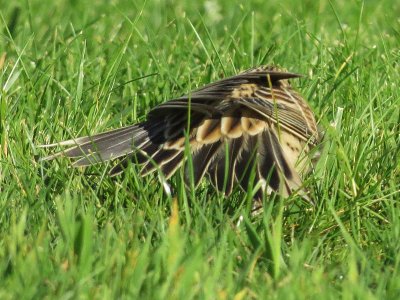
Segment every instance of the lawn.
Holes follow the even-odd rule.
[[[372,1],[259,0],[249,1],[127,1],[76,1],[0,0],[0,299],[111,299],[115,298],[172,299],[369,299],[400,299],[400,2],[392,0]],[[196,191],[184,189],[181,173],[171,179],[172,194],[167,194],[156,174],[144,178],[138,175],[138,167],[132,166],[121,176],[112,179],[106,176],[111,164],[72,170],[67,159],[39,162],[50,151],[38,145],[95,133],[144,120],[151,107],[215,80],[260,64],[274,64],[305,75],[292,83],[309,102],[325,132],[321,159],[305,183],[315,196],[316,206],[312,207],[298,197],[265,199],[263,212],[255,217],[250,214],[251,198],[238,189],[228,198],[221,197],[205,179]]]

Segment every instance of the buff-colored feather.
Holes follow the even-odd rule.
[[[42,159],[49,160],[65,155],[73,160],[73,166],[85,166],[114,159],[118,161],[109,174],[114,175],[121,173],[130,161],[142,165],[141,174],[146,175],[156,170],[162,171],[167,179],[185,162],[186,137],[188,139],[193,165],[193,177],[188,174],[189,168],[185,168],[187,180],[193,178],[195,187],[207,173],[216,188],[227,195],[231,194],[236,182],[245,190],[249,187],[251,174],[256,180],[265,182],[264,188],[257,192],[255,198],[260,199],[265,191],[275,191],[285,197],[296,191],[308,200],[307,190],[302,186],[302,177],[310,170],[311,162],[306,155],[319,143],[320,138],[314,116],[310,108],[303,98],[291,88],[288,79],[299,77],[297,74],[285,72],[273,67],[262,66],[245,71],[238,75],[215,82],[179,98],[171,100],[156,107],[150,112],[145,122],[91,136],[83,137],[49,145],[46,147],[61,146],[70,147]]]

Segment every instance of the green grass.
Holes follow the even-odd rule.
[[[95,1],[0,1],[0,58],[0,109],[0,299],[54,298],[59,299],[91,298],[98,299],[124,298],[175,299],[338,299],[400,299],[400,94],[399,89],[400,67],[400,3],[392,0],[372,1],[214,1]],[[239,190],[227,200],[218,195],[206,180],[196,191],[185,191],[179,174],[172,178],[173,196],[166,195],[156,176],[141,178],[133,166],[122,176],[111,180],[105,175],[110,166],[97,166],[86,170],[69,168],[66,160],[39,163],[37,159],[49,153],[38,145],[118,127],[142,120],[150,107],[209,82],[258,64],[276,64],[307,76],[293,83],[309,101],[326,132],[322,158],[307,183],[314,193],[317,204],[314,209],[296,197],[283,201],[266,199],[264,213],[250,217],[248,196]],[[240,214],[244,216],[243,222],[236,226]],[[336,128],[329,126],[336,120]]]

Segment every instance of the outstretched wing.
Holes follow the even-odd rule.
[[[187,178],[193,178],[194,184],[198,184],[206,172],[215,186],[229,196],[235,183],[239,182],[245,190],[248,186],[250,176],[255,169],[255,180],[265,180],[272,189],[287,195],[301,187],[301,181],[296,165],[302,151],[306,151],[317,142],[318,136],[313,114],[303,99],[290,88],[287,79],[299,77],[297,74],[284,72],[272,67],[261,67],[248,70],[238,75],[209,84],[189,94],[161,104],[150,111],[146,122],[92,136],[79,138],[59,143],[59,145],[72,147],[44,159],[52,159],[60,155],[72,158],[74,166],[84,166],[113,159],[120,158],[120,162],[111,171],[112,175],[119,174],[131,160],[142,165],[141,174],[146,175],[158,168],[168,179],[185,161],[185,142],[188,138],[193,165],[193,176],[189,176],[187,168]]]

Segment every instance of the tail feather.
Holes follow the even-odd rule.
[[[65,156],[71,158],[75,158],[90,155],[97,152],[100,152],[106,149],[116,141],[120,141],[121,137],[128,136],[134,136],[139,129],[137,125],[136,125],[126,127],[91,136],[87,136],[75,139],[65,141],[58,143],[43,145],[41,147],[69,146],[73,146],[72,147],[43,158],[42,157],[41,161],[51,160],[59,156]]]
[[[73,148],[65,150],[64,154],[69,157],[74,157],[97,152],[104,153],[103,158],[105,160],[109,160],[120,156],[119,153],[127,150],[131,150],[135,148],[141,148],[149,140],[149,136],[148,131],[142,128],[142,126],[137,126],[128,131],[120,133],[115,133],[111,135],[102,137],[101,139],[96,139],[96,136],[94,136],[95,139],[84,144],[79,145]],[[113,154],[118,156],[110,156]]]
[[[93,164],[102,162],[107,161],[121,157],[131,153],[135,151],[135,147],[131,139],[119,144],[104,149],[100,149],[96,147],[92,153],[90,150],[86,151],[82,151],[84,156],[74,161],[73,164],[74,167],[88,166]],[[66,156],[72,157],[67,154]]]
[[[69,140],[58,144],[44,145],[44,147],[52,147],[58,145],[74,145],[74,146],[41,159],[42,160],[51,160],[59,156],[64,156],[74,159],[73,166],[86,166],[114,159],[122,157],[141,149],[152,154],[155,150],[154,145],[150,140],[149,134],[155,135],[162,130],[162,126],[156,126],[153,124],[149,126],[145,123],[135,125],[98,134],[99,135],[88,136],[76,139]],[[147,160],[144,157],[143,162]]]
[[[55,143],[50,144],[40,145],[37,147],[44,148],[49,148],[59,146],[72,146],[81,145],[92,142],[99,141],[103,138],[107,138],[116,135],[116,136],[122,134],[127,131],[132,131],[133,128],[137,128],[139,126],[135,124],[135,125],[128,126],[108,131],[94,135],[81,137],[63,141]]]

